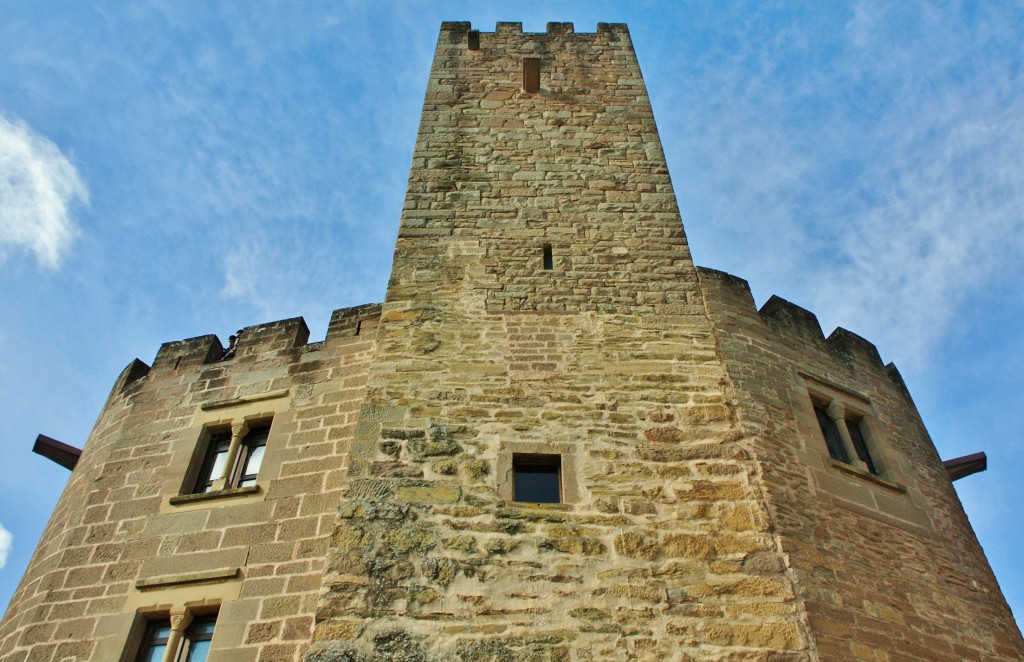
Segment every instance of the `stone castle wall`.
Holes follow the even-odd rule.
[[[813,314],[773,296],[758,312],[744,280],[703,268],[699,273],[738,403],[739,418],[754,458],[758,461],[774,527],[795,574],[817,650],[823,659],[905,660],[1024,660],[1024,642],[901,377],[892,364],[884,366],[873,344],[841,328],[825,338]],[[835,397],[863,413],[878,477],[830,459],[812,408],[812,398]]]
[[[624,25],[601,25],[595,34],[574,34],[569,24],[550,24],[547,34],[523,34],[519,24],[499,24],[496,32],[479,34],[480,50],[469,49],[469,24],[444,24],[435,56],[373,364],[350,461],[350,484],[328,560],[314,647],[307,660],[388,659],[401,650],[416,659],[576,660],[667,659],[804,659],[809,641],[793,582],[768,519],[757,466],[738,443],[742,435],[688,248],[642,78]],[[510,470],[516,452],[560,455],[565,504],[545,505],[513,502]],[[541,87],[535,94],[523,90],[523,58],[540,59]],[[544,244],[551,245],[552,268],[544,269]]]
[[[150,368],[135,360],[119,378],[0,627],[0,661],[130,660],[146,615],[218,609],[212,662],[442,662],[461,660],[1009,660],[1024,659],[1024,644],[901,378],[865,340],[841,329],[825,340],[813,315],[776,297],[756,311],[744,281],[692,263],[642,76],[625,25],[600,24],[596,33],[575,33],[572,24],[552,23],[544,34],[524,34],[518,23],[499,23],[494,33],[474,32],[468,23],[444,23],[435,54],[385,303],[335,311],[324,342],[310,344],[301,318],[245,328],[232,359],[213,335],[163,345]],[[273,419],[257,485],[191,494],[210,433]],[[830,459],[811,402],[854,415],[868,440],[877,470]],[[558,457],[562,503],[523,503],[513,497],[516,455]],[[539,69],[539,89],[524,90],[531,67]]]
[[[301,318],[247,328],[241,332],[236,357],[222,361],[225,350],[213,335],[163,345],[150,368],[137,360],[124,371],[89,439],[0,628],[0,658],[6,662],[36,660],[120,660],[140,634],[140,615],[219,606],[214,660],[241,661],[297,659],[309,645],[324,558],[342,490],[346,458],[366,380],[380,305],[335,311],[326,341],[307,345],[308,332]],[[190,495],[189,472],[206,428],[273,418],[266,456],[255,488],[228,490],[212,495]]]

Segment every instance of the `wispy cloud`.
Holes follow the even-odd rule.
[[[1006,297],[1024,278],[1020,257],[1024,249],[1024,73],[1019,58],[992,55],[1018,52],[1014,21],[995,7],[963,14],[922,3],[890,3],[862,0],[846,16],[807,14],[775,30],[770,12],[746,15],[755,28],[748,37],[717,41],[692,65],[698,75],[694,85],[665,93],[673,108],[686,108],[681,167],[675,168],[687,225],[700,262],[748,278],[761,301],[773,291],[815,311],[826,333],[842,325],[878,343],[884,358],[896,360],[905,368],[930,361],[929,355],[954,329],[966,303],[979,296]],[[812,52],[817,66],[805,66]]]
[[[0,570],[5,566],[12,547],[13,537],[11,533],[0,523]]]
[[[863,136],[865,167],[853,193],[860,198],[855,217],[839,213],[835,229],[837,259],[825,270],[822,282],[828,298],[818,297],[835,320],[859,320],[867,335],[896,347],[911,361],[923,360],[954,322],[966,300],[983,289],[1000,298],[999,288],[1020,277],[1020,255],[1024,253],[1024,122],[1024,76],[1015,64],[983,55],[994,42],[1015,43],[1016,36],[994,17],[979,16],[970,22],[917,5],[912,17],[873,1],[862,2],[847,27],[851,45],[846,62],[847,72],[898,92],[869,134]],[[907,24],[920,26],[913,35],[897,35]]]
[[[251,307],[257,317],[249,319],[249,323],[264,322],[300,315],[305,317],[314,340],[322,338],[326,330],[326,314],[334,308],[382,300],[389,265],[378,260],[375,240],[354,241],[348,246],[340,245],[330,232],[309,228],[310,234],[316,236],[296,237],[274,231],[254,231],[238,241],[225,255],[223,263],[224,283],[221,292],[222,296]],[[320,311],[322,319],[312,315],[311,311]]]
[[[28,125],[18,120],[9,120],[0,114],[0,258],[8,250],[27,250],[32,252],[40,265],[50,269],[58,268],[78,231],[70,209],[77,202],[88,203],[88,190],[76,169],[54,143],[34,132]]]

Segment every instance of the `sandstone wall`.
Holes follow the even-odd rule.
[[[374,332],[380,305],[335,311],[327,341],[306,345],[308,332],[301,318],[247,328],[241,334],[235,358],[221,361],[225,350],[213,335],[163,345],[150,369],[138,360],[127,368],[115,386],[0,627],[0,659],[5,661],[50,660],[118,660],[131,649],[144,615],[220,607],[211,660],[298,660],[310,642],[323,561],[344,484],[345,460],[374,347]],[[196,448],[206,428],[273,417],[265,460],[254,488],[228,490],[216,495],[188,495]]]
[[[624,25],[601,25],[596,34],[575,34],[569,24],[550,24],[546,34],[522,34],[520,24],[499,24],[496,32],[479,34],[480,50],[469,49],[469,24],[443,26],[427,94],[369,386],[350,459],[350,483],[329,554],[314,646],[306,660],[562,660],[805,659],[809,650],[803,615],[768,517],[757,465],[743,449],[724,370],[689,253],[643,81]],[[516,452],[560,455],[565,503],[548,506],[511,501],[511,458]],[[541,90],[523,91],[523,58],[540,59]],[[544,269],[544,244],[551,245],[552,268]]]
[[[816,648],[822,659],[963,661],[1024,659],[1024,642],[919,415],[894,365],[883,365],[873,345],[841,328],[825,339],[813,314],[775,297],[757,312],[744,280],[703,268],[699,273],[730,376],[737,390],[739,419],[751,451],[761,468],[771,518],[796,577],[799,594],[806,607]],[[810,401],[814,397],[835,397],[861,409],[879,474],[874,476],[830,459]]]

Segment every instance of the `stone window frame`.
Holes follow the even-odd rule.
[[[876,414],[870,399],[852,391],[805,374],[801,374],[808,394],[807,405],[810,410],[810,419],[814,421],[813,431],[814,447],[819,455],[824,455],[824,461],[833,468],[901,493],[906,493],[906,488],[898,479],[883,432],[883,427]],[[819,407],[825,410],[836,426],[845,453],[850,459],[847,463],[832,457],[814,409]],[[855,420],[875,469],[873,474],[865,462],[860,459],[847,426]]]
[[[501,442],[496,462],[496,490],[499,499],[508,503],[553,508],[568,508],[581,502],[581,493],[576,458],[576,446],[568,443],[559,443],[514,441],[516,442]],[[560,470],[561,503],[546,503],[518,502],[514,500],[513,455],[559,455]]]
[[[219,619],[220,603],[201,603],[196,605],[188,604],[162,605],[157,609],[146,609],[136,612],[119,662],[137,662],[144,651],[146,635],[154,623],[166,622],[170,630],[162,660],[166,662],[177,662],[186,651],[184,647],[193,640],[190,636],[190,629],[197,619],[207,620],[211,615],[215,618],[214,631],[208,640],[212,642],[217,635],[217,623]]]
[[[263,497],[267,483],[278,476],[286,436],[292,432],[295,426],[290,409],[289,389],[228,400],[203,403],[193,418],[193,425],[183,430],[174,445],[174,455],[164,490],[168,497],[161,509],[162,513],[173,512],[188,506],[203,507],[208,501],[228,498],[245,500]],[[212,430],[230,428],[232,432],[231,445],[235,455],[227,460],[233,471],[226,474],[230,478],[239,458],[243,440],[249,428],[265,422],[270,422],[263,459],[254,485],[246,487],[229,486],[225,480],[221,487],[205,493],[193,493],[206,452]]]
[[[894,446],[892,433],[877,412],[877,405],[863,394],[820,377],[797,371],[798,390],[793,392],[796,419],[800,435],[800,456],[808,464],[808,476],[824,500],[835,506],[924,537],[935,536],[935,529],[926,509],[926,500],[915,487],[914,477],[903,472],[906,460]],[[825,403],[834,400],[842,403],[844,416],[860,417],[860,425],[879,473],[877,475],[831,458],[814,410],[814,402]]]
[[[258,489],[259,477],[257,473],[254,485],[246,486],[240,485],[244,477],[242,472],[249,460],[253,447],[251,440],[252,436],[262,430],[267,430],[266,437],[262,444],[265,454],[273,426],[273,417],[254,417],[232,422],[228,425],[217,425],[205,426],[196,447],[189,470],[185,475],[181,496],[202,496],[215,495],[231,490]],[[230,439],[226,452],[226,457],[221,477],[212,480],[212,490],[199,492],[195,491],[201,479],[205,484],[207,477],[202,475],[209,462],[209,444],[215,438],[219,438],[225,430],[230,430]]]
[[[217,624],[213,642],[219,660],[226,650],[242,646],[246,626],[251,622],[253,613],[250,601],[239,598],[245,573],[237,566],[203,570],[192,569],[187,562],[182,562],[179,570],[170,574],[149,575],[143,565],[142,574],[125,598],[121,613],[109,615],[103,629],[107,636],[98,637],[92,659],[134,662],[145,630],[146,619],[154,616],[190,613],[197,614],[217,613]]]

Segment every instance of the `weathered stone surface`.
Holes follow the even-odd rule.
[[[743,282],[692,264],[646,91],[625,26],[603,23],[593,35],[552,23],[545,34],[523,34],[520,24],[502,23],[470,50],[469,24],[445,23],[436,48],[386,303],[335,311],[325,342],[309,344],[302,320],[288,320],[244,329],[232,358],[212,335],[165,344],[150,368],[135,362],[119,378],[0,629],[0,660],[119,659],[138,615],[191,605],[221,605],[212,658],[233,661],[436,662],[573,660],[1024,660],[1024,645],[899,376],[864,340],[842,330],[825,340],[813,315],[775,297],[758,312]],[[209,434],[274,419],[257,485],[190,495]],[[863,427],[880,473],[830,460],[812,404],[847,407],[835,420]],[[515,488],[516,457],[558,455],[560,504],[529,504]],[[540,90],[523,91],[523,57],[540,61]]]

